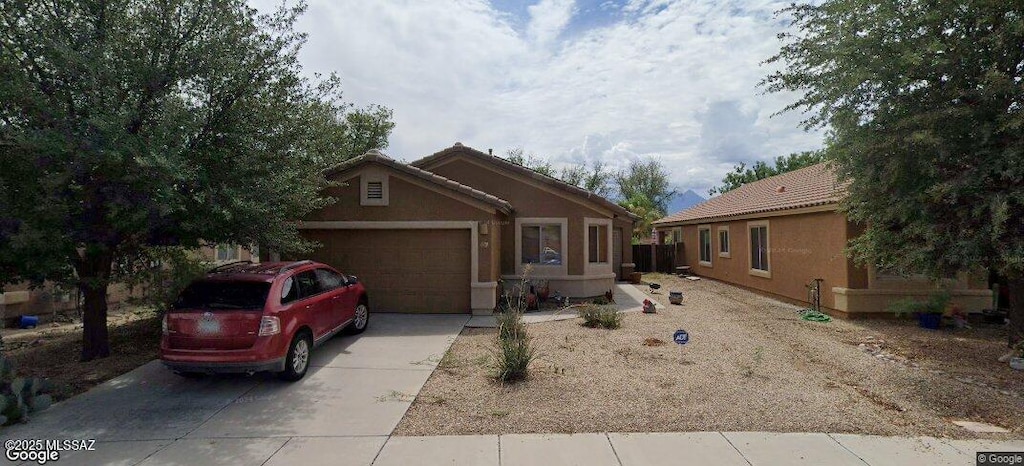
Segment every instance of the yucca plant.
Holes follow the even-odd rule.
[[[528,374],[528,367],[536,356],[536,351],[531,342],[530,338],[524,333],[520,337],[507,339],[499,338],[496,358],[497,362],[495,378],[504,382],[512,382],[525,379]]]

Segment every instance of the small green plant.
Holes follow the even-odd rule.
[[[763,362],[763,357],[764,347],[758,346],[754,351],[752,358],[752,362],[749,364],[741,364],[741,375],[748,378],[754,375],[756,368]]]
[[[899,316],[921,314],[943,314],[948,307],[952,299],[951,294],[947,291],[943,291],[932,295],[926,300],[918,300],[913,298],[909,298],[896,301],[889,305],[889,310]]]
[[[582,326],[593,328],[618,329],[621,325],[621,316],[614,307],[593,305],[585,305],[579,308],[578,314],[583,320]]]
[[[15,377],[13,363],[4,356],[0,355],[0,424],[5,425],[27,421],[30,414],[47,409],[52,403],[52,397],[49,393],[53,388],[49,381],[44,379]]]
[[[531,340],[527,335],[523,334],[520,338],[503,339],[499,338],[496,358],[497,364],[495,377],[504,382],[512,382],[526,379],[529,365],[536,357],[536,352],[532,345]]]

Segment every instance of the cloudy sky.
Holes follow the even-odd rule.
[[[760,63],[778,50],[776,35],[786,23],[772,14],[788,1],[652,0],[308,0],[310,8],[297,26],[309,36],[301,58],[306,73],[337,73],[342,79],[345,100],[357,105],[378,104],[393,108],[396,127],[386,152],[397,159],[414,160],[452,145],[456,141],[484,151],[492,147],[497,155],[517,146],[558,163],[578,163],[599,159],[616,168],[638,157],[656,157],[670,170],[672,183],[681,191],[692,188],[704,196],[739,161],[749,162],[821,147],[821,133],[806,133],[798,128],[799,114],[770,117],[795,98],[791,95],[764,95],[756,83],[771,70]],[[251,0],[261,10],[280,1]]]

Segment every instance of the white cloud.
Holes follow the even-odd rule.
[[[539,45],[547,45],[554,41],[563,31],[571,19],[575,8],[575,0],[541,0],[540,2],[529,7],[530,21],[528,25],[528,37]]]
[[[759,64],[777,50],[778,25],[771,13],[786,4],[767,0],[746,2],[633,0],[614,13],[606,3],[600,10],[625,18],[599,28],[573,29],[576,9],[572,1],[544,0],[527,8],[527,18],[514,18],[483,0],[387,1],[378,2],[310,0],[310,9],[298,26],[310,36],[301,58],[309,72],[337,72],[342,77],[347,99],[359,105],[377,103],[393,108],[397,125],[388,152],[399,158],[414,160],[459,141],[482,150],[493,148],[497,154],[516,146],[563,163],[599,159],[619,168],[635,157],[657,157],[670,169],[673,183],[683,190],[692,188],[703,194],[737,162],[764,159],[821,146],[821,135],[803,133],[797,126],[799,114],[768,118],[795,97],[763,94],[756,83],[770,71]]]

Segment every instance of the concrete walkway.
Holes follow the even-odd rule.
[[[640,312],[643,308],[643,300],[649,298],[634,285],[623,283],[616,283],[613,296],[618,312]],[[577,315],[576,310],[571,308],[567,310],[528,312],[523,314],[523,321],[528,324],[551,321],[575,319]],[[472,328],[493,328],[497,327],[495,317],[488,315],[475,315],[470,319],[466,326]],[[665,309],[663,305],[655,301],[656,309],[660,310]],[[668,293],[663,289],[660,293]]]

